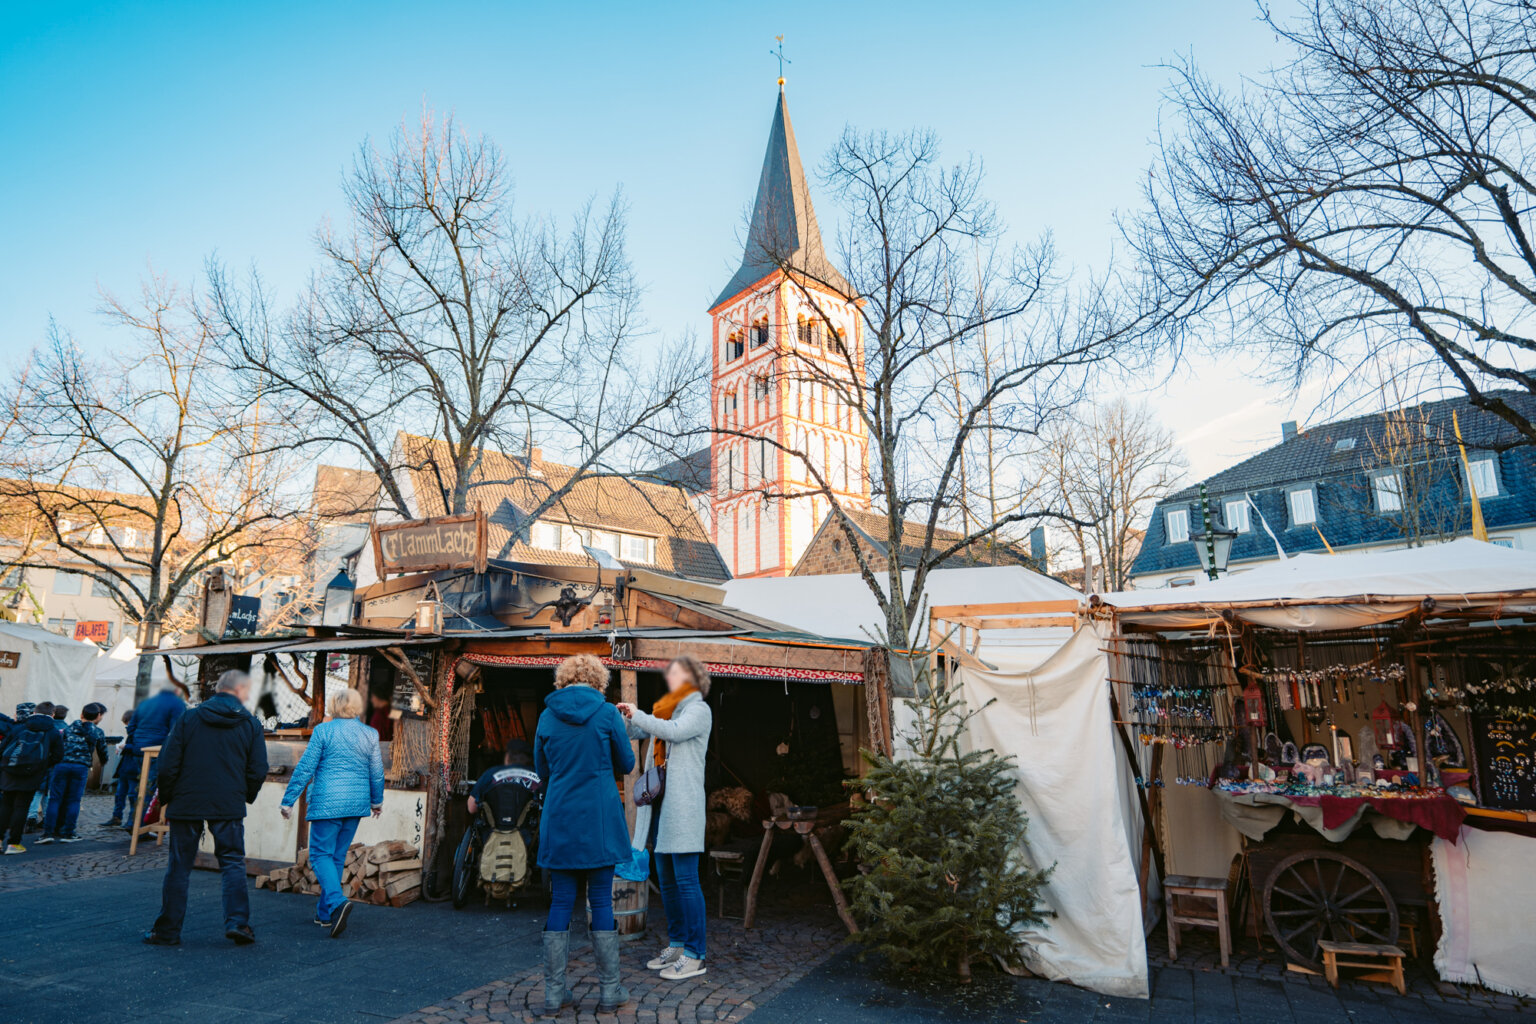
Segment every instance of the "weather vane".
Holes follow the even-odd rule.
[[[784,64],[793,62],[784,56],[783,49],[783,43],[784,37],[782,34],[775,37],[778,44],[776,50],[771,50],[770,55],[776,57],[779,63],[779,72],[778,83],[781,87],[785,84],[784,71]]]

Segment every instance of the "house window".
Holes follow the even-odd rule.
[[[819,349],[819,337],[820,333],[817,323],[802,316],[798,322],[798,340],[801,345]]]
[[[1488,458],[1473,460],[1468,463],[1469,479],[1473,490],[1479,499],[1497,496],[1499,492],[1495,459]]]
[[[1223,519],[1226,527],[1239,533],[1247,533],[1250,529],[1249,507],[1246,499],[1239,499],[1226,501],[1223,506]]]
[[[757,348],[767,343],[769,336],[769,329],[768,322],[766,317],[762,317],[751,327],[752,341],[752,347]]]
[[[77,620],[68,618],[50,618],[48,621],[48,630],[72,637]]]
[[[768,398],[769,392],[769,384],[767,378],[762,376],[755,376],[753,379],[753,398],[757,401],[764,401]]]
[[[828,348],[840,356],[846,356],[847,353],[842,338],[841,334],[835,327],[830,331]]]
[[[1489,542],[1496,546],[1512,549],[1516,547],[1513,537],[1492,537]]]
[[[623,544],[621,557],[627,560],[648,563],[655,563],[655,539],[651,538],[632,535],[623,535]]]
[[[113,596],[111,587],[104,580],[92,578],[90,593],[92,597],[99,598],[110,598]]]
[[[739,396],[737,390],[733,387],[730,392],[724,396],[724,418],[728,423],[733,422],[738,411],[739,407]]]
[[[78,574],[56,569],[54,575],[53,588],[52,592],[57,595],[64,596],[77,596],[81,594],[83,577]]]
[[[1169,510],[1165,515],[1165,523],[1168,540],[1170,544],[1187,542],[1189,538],[1189,513],[1187,509]]]
[[[1315,496],[1313,490],[1309,489],[1293,490],[1288,493],[1288,502],[1290,517],[1290,526],[1295,527],[1309,525],[1316,523],[1316,509]]]
[[[1379,512],[1393,512],[1402,510],[1402,477],[1397,471],[1375,475],[1373,482],[1376,506]]]
[[[1189,586],[1193,586],[1196,581],[1193,577],[1180,577],[1168,580],[1168,587],[1173,588]]]
[[[726,491],[736,490],[736,451],[732,448],[728,448],[723,452],[722,479]]]
[[[530,532],[530,543],[532,547],[550,550],[560,550],[560,528],[558,524],[545,523],[540,521],[534,523]]]
[[[726,347],[726,361],[729,362],[741,358],[744,353],[744,346],[741,334],[738,331],[729,336]]]

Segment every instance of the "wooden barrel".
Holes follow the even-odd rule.
[[[612,901],[616,930],[622,942],[640,939],[646,933],[649,885],[646,881],[631,881],[615,875],[612,888]],[[591,924],[591,914],[589,905],[588,916],[589,929]]]

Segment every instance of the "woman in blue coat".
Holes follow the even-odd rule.
[[[538,722],[534,745],[535,770],[544,783],[545,791],[537,863],[551,872],[552,897],[544,934],[544,1015],[553,1016],[574,999],[565,982],[569,929],[579,889],[585,884],[591,915],[591,929],[600,985],[599,1012],[612,1012],[630,998],[620,981],[618,941],[611,900],[614,867],[630,859],[630,841],[616,778],[632,771],[636,762],[620,712],[605,699],[609,672],[595,655],[579,655],[566,659],[556,670],[555,687]]]
[[[315,727],[305,752],[295,768],[282,800],[281,813],[285,819],[291,817],[292,807],[306,787],[310,789],[307,810],[309,825],[309,861],[321,888],[314,922],[330,929],[331,938],[342,936],[351,908],[342,889],[342,874],[346,855],[363,815],[379,816],[382,810],[384,775],[377,731],[358,720],[364,703],[359,691],[348,689],[336,695],[331,702],[332,719]]]

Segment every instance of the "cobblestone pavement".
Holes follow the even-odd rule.
[[[0,858],[0,892],[11,892],[62,884],[79,880],[163,868],[166,852],[151,841],[141,842],[138,855],[128,857],[129,835],[123,828],[106,825],[113,803],[111,795],[88,793],[83,800],[77,831],[84,841],[70,844],[57,843],[40,845],[36,842],[42,832],[30,832],[23,838],[27,853]]]
[[[707,974],[681,983],[666,983],[643,965],[666,941],[654,925],[643,939],[622,943],[623,981],[633,1000],[616,1015],[596,1015],[598,989],[590,943],[574,939],[567,981],[578,999],[575,1011],[566,1010],[561,1019],[583,1023],[600,1021],[657,1023],[738,1021],[792,986],[833,951],[846,935],[830,912],[802,911],[789,918],[764,914],[759,927],[748,933],[735,921],[709,920]],[[542,1003],[541,967],[470,990],[449,1000],[396,1019],[395,1024],[480,1024],[537,1021]]]

